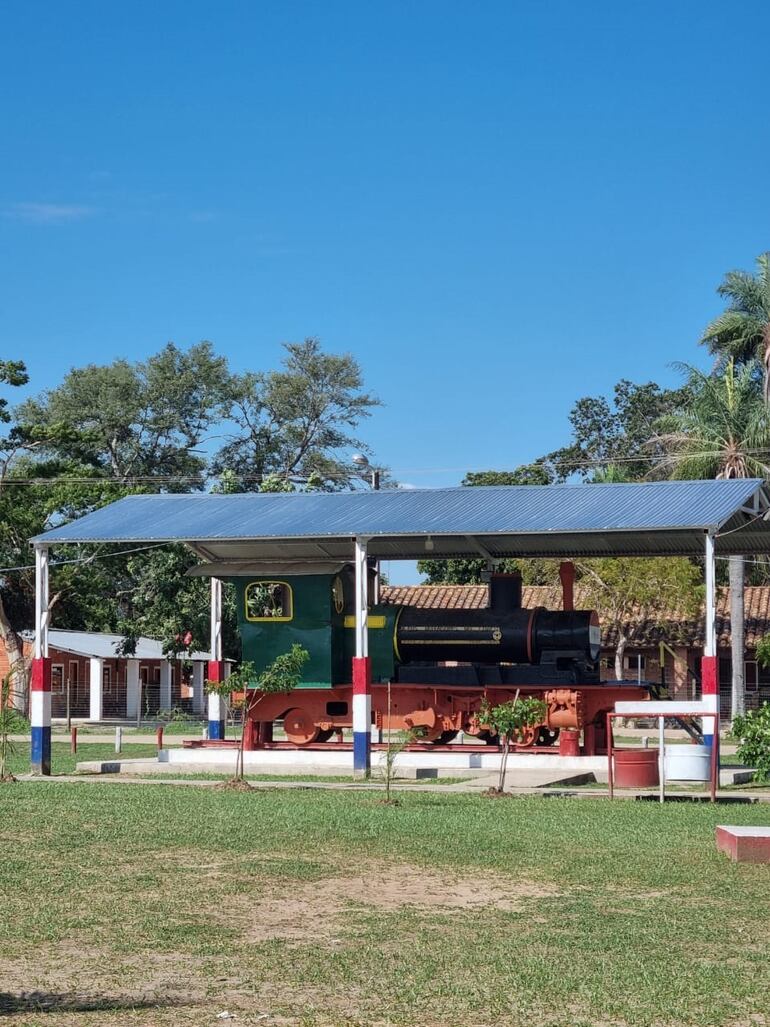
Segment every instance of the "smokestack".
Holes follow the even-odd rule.
[[[575,569],[574,563],[570,561],[565,561],[560,563],[559,572],[562,588],[562,605],[564,611],[570,611],[574,610],[574,591]]]
[[[489,605],[492,610],[511,610],[521,608],[522,598],[522,587],[521,576],[518,572],[511,574],[492,574],[489,581]]]

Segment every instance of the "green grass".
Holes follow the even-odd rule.
[[[597,1023],[641,1027],[762,1024],[770,1005],[768,902],[770,866],[734,865],[714,849],[716,823],[770,823],[770,809],[534,798],[490,800],[470,795],[400,792],[398,806],[383,806],[380,792],[262,790],[247,794],[143,785],[20,783],[0,788],[0,890],[4,896],[0,935],[6,1007],[23,1008],[22,992],[63,995],[83,1009],[74,1015],[59,998],[45,1014],[18,1012],[12,1023],[45,1027],[204,1024],[225,1008],[237,1013],[236,1023],[335,1025],[541,1024],[586,1027]]]
[[[76,763],[81,762],[101,760],[119,760],[123,758],[138,758],[155,756],[158,751],[154,744],[134,744],[125,748],[120,755],[115,753],[114,744],[96,743],[79,743],[76,756],[71,753],[69,743],[52,741],[52,775],[69,774],[74,772]],[[9,763],[10,772],[17,775],[27,773],[30,769],[30,746],[28,742],[22,743],[16,741]]]
[[[159,726],[163,726],[164,734],[189,736],[197,738],[201,738],[201,731],[206,724],[205,720],[163,722],[157,719],[144,720],[139,728],[134,725],[121,724],[124,737],[129,737],[136,734],[154,734]],[[113,734],[117,724],[76,724],[79,736]],[[57,735],[65,735],[69,737],[69,731],[65,724],[58,723],[52,726],[52,734]],[[232,727],[228,727],[228,737],[237,737],[237,732]]]

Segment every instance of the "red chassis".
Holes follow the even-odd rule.
[[[399,684],[390,686],[390,713],[388,709],[388,685],[372,684],[372,724],[379,729],[406,730],[418,729],[420,738],[429,743],[447,743],[460,731],[492,743],[497,742],[477,719],[477,712],[483,697],[494,705],[515,699],[517,689],[509,686],[472,689],[460,687]],[[352,727],[352,686],[339,686],[329,689],[298,689],[287,695],[250,693],[245,748],[250,750],[272,740],[272,725],[282,719],[287,740],[299,747],[327,741],[333,734]],[[633,685],[618,683],[552,687],[545,685],[520,686],[519,695],[543,698],[548,708],[544,722],[528,731],[518,749],[553,744],[561,728],[583,730],[583,751],[587,756],[606,752],[606,715],[617,701],[647,700],[647,689]]]

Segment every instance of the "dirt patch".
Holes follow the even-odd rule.
[[[385,865],[377,863],[367,866],[359,876],[331,876],[315,882],[296,883],[281,900],[269,898],[249,906],[250,924],[246,932],[246,941],[255,942],[277,939],[307,941],[311,923],[313,937],[333,941],[349,923],[349,913],[357,909],[376,911],[394,911],[410,909],[436,912],[456,910],[493,909],[509,912],[520,910],[529,899],[556,897],[553,891],[529,880],[516,880],[493,874],[452,876],[412,865]]]
[[[246,780],[234,778],[217,784],[212,787],[212,791],[239,792],[251,792],[256,791]]]

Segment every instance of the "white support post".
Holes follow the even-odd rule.
[[[49,556],[47,547],[36,547],[35,552],[35,650],[34,655],[35,659],[48,658],[48,634],[50,614],[49,607]]]
[[[89,721],[98,722],[102,720],[103,712],[103,676],[104,662],[102,658],[96,657],[91,657],[89,661]]]
[[[49,775],[51,771],[51,671],[48,651],[49,605],[49,563],[48,548],[44,546],[35,546],[35,627],[34,656],[32,668],[30,692],[31,754],[31,770],[33,774]]]
[[[367,539],[358,537],[355,541],[355,636],[356,658],[364,658],[368,656],[368,580]]]
[[[702,699],[708,703],[710,711],[717,714],[716,722],[710,717],[702,718],[704,741],[707,745],[713,745],[719,736],[719,685],[716,632],[715,544],[713,535],[709,531],[706,535],[705,546],[705,640],[704,653],[701,664]]]
[[[126,662],[126,717],[136,719],[139,712],[139,684],[140,680],[139,671],[139,663],[138,659],[128,659]]]
[[[222,636],[222,584],[220,579],[211,578],[211,587],[210,616],[211,648],[211,659],[219,662],[223,659]]]
[[[202,713],[204,708],[204,690],[205,668],[204,662],[200,660],[196,660],[193,664],[193,691],[192,704],[194,713]]]
[[[368,649],[368,583],[367,538],[356,538],[354,563],[355,575],[355,656],[353,660],[353,717],[354,775],[364,777],[369,776],[371,763],[371,670]]]
[[[159,702],[160,709],[169,710],[172,708],[172,693],[171,670],[171,662],[163,658],[160,663],[160,679]]]
[[[222,580],[211,577],[210,623],[210,633],[211,649],[208,676],[209,680],[219,682],[225,679],[226,675],[223,659],[222,630]],[[225,703],[223,698],[211,692],[208,698],[208,740],[224,740],[225,724]]]

